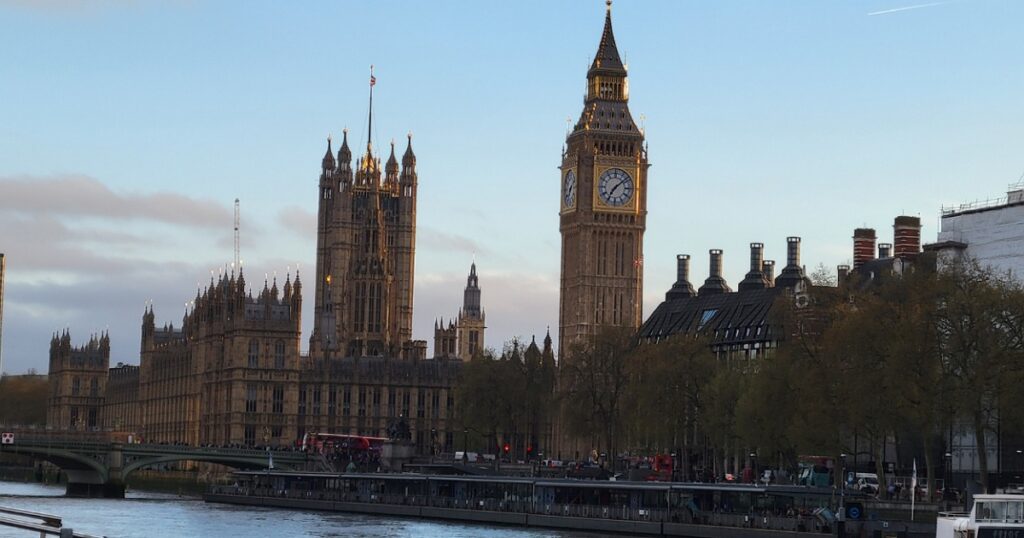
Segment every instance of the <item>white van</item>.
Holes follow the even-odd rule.
[[[879,491],[879,483],[877,474],[873,473],[855,473],[855,480],[854,487],[861,492],[872,495],[877,495]]]

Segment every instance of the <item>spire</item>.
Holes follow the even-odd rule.
[[[322,161],[322,166],[323,170],[335,170],[335,162],[332,151],[331,146],[331,137],[327,136],[328,146],[325,154]]]
[[[592,72],[598,70],[620,75],[625,75],[625,68],[620,58],[616,45],[612,28],[611,15],[611,1],[607,0],[606,3],[607,8],[604,28],[599,46],[590,70]]]
[[[367,150],[368,155],[372,153],[372,102],[373,88],[375,85],[376,80],[373,74],[373,65],[371,64],[370,68],[369,91],[369,102],[368,125]]]
[[[411,146],[412,133],[410,131],[407,135],[407,148],[403,156],[402,161],[403,167],[415,166],[416,158]]]
[[[398,162],[395,155],[395,144],[393,139],[391,142],[391,150],[390,155],[385,167],[385,171],[388,179],[393,179],[397,177],[399,167]]]
[[[344,163],[350,163],[352,158],[351,151],[349,147],[347,137],[348,129],[344,127],[343,132],[343,142],[341,147],[338,153],[338,164],[340,165]]]

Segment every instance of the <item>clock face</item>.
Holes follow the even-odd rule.
[[[630,175],[625,171],[619,168],[611,168],[604,171],[601,175],[598,182],[599,194],[601,198],[607,205],[615,207],[621,207],[630,201],[634,190],[633,181]]]
[[[573,170],[569,170],[565,175],[563,192],[564,194],[564,205],[567,207],[574,207],[576,198],[576,187],[577,185],[576,176]]]

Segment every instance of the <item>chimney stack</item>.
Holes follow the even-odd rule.
[[[919,217],[903,216],[896,216],[894,223],[894,241],[895,245],[894,252],[895,257],[904,258],[912,258],[917,256],[920,252],[921,248],[920,237],[921,225]]]
[[[857,269],[864,263],[874,259],[876,237],[875,230],[870,228],[857,228],[854,232],[853,270]]]
[[[892,244],[888,243],[878,243],[878,258],[882,259],[891,257],[892,248]]]
[[[850,270],[850,265],[837,265],[838,280],[838,284],[842,285],[844,281],[848,278]]]
[[[686,254],[677,255],[677,280],[670,290],[666,294],[666,300],[694,297],[696,294],[693,287],[689,280],[689,269],[690,255]]]
[[[712,249],[709,251],[710,257],[710,273],[704,284],[698,289],[698,295],[703,296],[703,295],[727,293],[732,292],[722,275],[722,259],[723,251],[719,249]]]
[[[779,276],[775,281],[775,286],[788,287],[792,287],[803,281],[805,277],[803,268],[800,265],[800,249],[801,237],[787,237],[787,265],[784,267]]]
[[[775,281],[775,276],[774,272],[775,262],[774,260],[764,260],[762,266],[763,268],[763,272],[769,287],[774,287]]]
[[[738,286],[738,291],[744,291],[760,289],[764,289],[769,285],[763,273],[763,251],[764,247],[763,243],[750,243],[750,269]]]

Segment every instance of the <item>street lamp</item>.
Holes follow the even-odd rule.
[[[463,455],[462,459],[464,464],[468,462],[468,454],[467,450],[468,438],[468,428],[464,428],[464,432]]]
[[[840,497],[839,522],[841,522],[840,528],[840,532],[844,532],[846,526],[841,523],[845,521],[845,491],[846,487],[845,480],[846,471],[845,469],[847,454],[843,453],[840,456],[841,467],[840,468]]]
[[[749,455],[751,461],[752,475],[752,480],[755,485],[759,483],[759,478],[757,470],[757,456],[756,452],[751,452]]]

